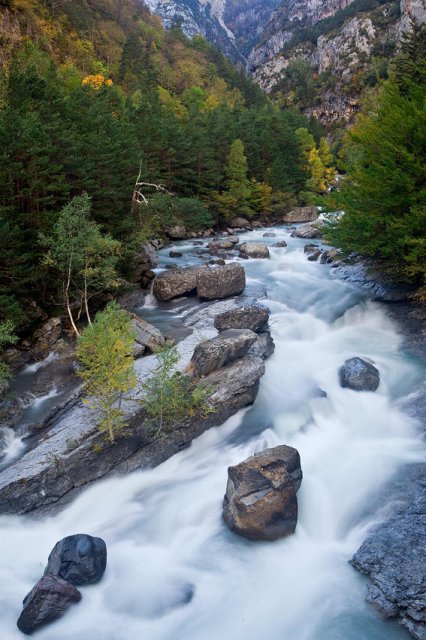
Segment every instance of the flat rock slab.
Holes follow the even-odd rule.
[[[256,454],[245,461],[228,469],[228,479],[223,512],[225,522],[230,529],[241,536],[254,540],[273,540],[293,534],[296,528],[298,510],[296,493],[302,481],[302,475],[299,453],[294,448],[283,445]]]
[[[217,315],[214,321],[214,326],[220,331],[224,331],[230,329],[249,329],[256,332],[258,331],[265,330],[270,316],[269,310],[265,307],[259,304],[254,304],[236,308]]]
[[[24,608],[17,622],[18,629],[28,635],[33,633],[38,628],[52,622],[62,616],[71,605],[78,603],[81,599],[81,594],[75,586],[57,576],[49,575],[44,575],[24,599]]]

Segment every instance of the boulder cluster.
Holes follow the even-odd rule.
[[[106,568],[107,558],[107,549],[103,539],[84,534],[76,534],[60,540],[55,546],[49,556],[47,565],[43,576],[26,596],[23,602],[23,609],[17,622],[18,629],[25,634],[29,635],[39,628],[61,617],[71,605],[78,603],[83,598],[77,587],[98,583],[102,578]]]

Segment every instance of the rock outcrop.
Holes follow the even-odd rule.
[[[74,401],[57,410],[54,416],[39,426],[40,436],[22,456],[0,472],[0,513],[26,513],[41,510],[48,513],[56,511],[86,485],[110,474],[127,473],[133,470],[156,466],[187,446],[206,429],[219,425],[242,408],[254,402],[265,367],[264,359],[273,348],[269,334],[265,333],[258,336],[249,332],[255,339],[245,355],[205,376],[203,380],[212,393],[210,398],[211,412],[204,416],[188,417],[172,430],[155,437],[142,407],[135,401],[124,402],[122,406],[125,412],[126,428],[119,433],[115,444],[111,444],[102,432],[98,431],[96,417],[77,395]],[[181,372],[187,368],[195,348],[207,336],[215,336],[214,319],[217,314],[236,307],[236,300],[229,299],[211,304],[204,304],[184,319],[189,334],[177,344],[181,359],[179,365]],[[141,383],[147,378],[156,364],[155,356],[148,356],[134,363]]]
[[[130,278],[131,282],[139,284],[143,289],[148,288],[155,276],[154,270],[158,264],[158,258],[153,244],[149,243],[144,243],[139,245],[133,257],[131,272]]]
[[[41,325],[34,333],[31,340],[32,344],[31,345],[30,352],[31,358],[37,361],[44,359],[61,336],[62,330],[62,322],[60,318],[56,317],[50,319]]]
[[[293,534],[297,523],[297,498],[296,493],[302,481],[302,474],[299,454],[294,448],[283,445],[259,453],[239,464],[228,469],[228,481],[224,503],[224,520],[228,527],[236,533],[252,540],[273,540]]]
[[[417,640],[426,640],[426,595],[424,569],[426,565],[426,468],[424,464],[416,464],[410,466],[398,474],[396,485],[391,487],[394,499],[387,518],[367,534],[367,537],[352,559],[352,565],[367,578],[367,602],[373,606],[383,618],[396,619]]]
[[[348,388],[357,391],[376,391],[380,382],[380,374],[377,368],[370,363],[358,357],[354,357],[347,360],[339,370],[339,379],[340,385],[344,388]]]
[[[44,575],[25,598],[23,603],[24,607],[22,612],[17,622],[18,629],[28,635],[32,634],[37,629],[61,617],[71,605],[78,603],[81,599],[81,594],[75,586],[56,576],[50,575]]]

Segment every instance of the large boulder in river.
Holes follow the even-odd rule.
[[[273,540],[293,534],[297,524],[298,507],[296,493],[302,481],[302,475],[299,452],[291,447],[282,445],[256,454],[240,464],[228,468],[228,481],[224,503],[224,520],[228,527],[236,533],[252,540]]]
[[[162,301],[168,301],[180,296],[189,294],[196,291],[197,283],[197,277],[201,267],[187,267],[189,268],[175,269],[163,272],[155,278],[153,285],[153,293],[158,300]]]
[[[267,245],[259,243],[242,243],[240,246],[240,252],[250,258],[258,258],[265,259],[270,257],[269,249],[268,249]]]
[[[248,229],[251,227],[250,223],[247,219],[240,217],[236,217],[231,221],[230,226],[232,229],[239,228],[244,229]]]
[[[96,583],[100,581],[106,569],[107,557],[107,549],[104,541],[100,538],[84,534],[76,534],[64,538],[57,543],[50,554],[48,559],[48,563],[45,570],[45,575],[51,574],[60,578],[74,585],[84,585]]]
[[[312,206],[305,207],[296,207],[287,213],[283,216],[282,221],[285,224],[302,223],[306,223],[311,222],[317,220],[318,216],[318,211],[316,207]]]
[[[246,284],[245,271],[241,265],[236,263],[232,263],[224,265],[219,265],[207,266],[199,270],[197,277],[197,293],[200,298],[210,300],[227,298],[227,297],[239,295],[243,292]]]
[[[290,236],[300,238],[307,239],[316,239],[321,237],[323,232],[324,223],[321,221],[315,221],[317,222],[305,224],[294,230]]]
[[[340,385],[344,388],[349,388],[356,391],[376,391],[380,382],[380,374],[377,368],[370,363],[358,357],[354,357],[345,361],[341,368],[339,370],[339,379]]]
[[[248,330],[242,330],[232,329],[223,332],[218,336],[210,340],[201,343],[196,347],[190,363],[190,367],[196,376],[205,376],[240,358],[244,357],[257,338],[256,334],[252,331]]]
[[[173,225],[175,226],[166,227],[164,230],[166,234],[170,239],[175,240],[182,240],[187,239],[188,235],[188,233],[185,227],[181,225]]]
[[[224,331],[230,329],[249,329],[255,332],[265,330],[267,324],[269,319],[269,310],[265,307],[259,304],[252,304],[250,305],[234,308],[217,315],[214,321],[214,326],[220,331]]]
[[[31,634],[40,627],[54,621],[63,615],[68,608],[81,600],[81,594],[75,586],[57,576],[51,575],[44,575],[24,599],[24,607],[18,620],[17,625],[20,631],[26,634]]]

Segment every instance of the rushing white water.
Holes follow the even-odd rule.
[[[270,306],[276,351],[268,363],[255,406],[230,419],[226,424],[205,433],[190,447],[157,468],[101,482],[84,492],[74,503],[58,516],[38,521],[15,517],[1,517],[0,610],[0,639],[13,640],[22,637],[15,627],[22,598],[39,578],[53,544],[63,536],[80,532],[103,536],[108,546],[108,569],[101,584],[82,590],[84,600],[61,620],[36,634],[42,640],[258,640],[400,640],[407,637],[404,631],[392,623],[380,621],[364,604],[364,582],[348,563],[372,523],[370,504],[389,477],[403,464],[425,459],[411,419],[397,410],[397,402],[412,391],[424,373],[402,351],[396,329],[379,306],[365,300],[346,284],[330,279],[328,266],[308,262],[303,254],[303,241],[291,239],[283,228],[268,243],[285,238],[289,249],[271,249],[271,260],[244,261],[248,279],[248,292]],[[281,443],[295,445],[301,454],[304,479],[299,494],[299,523],[294,537],[272,543],[252,543],[234,535],[225,528],[220,515],[228,468],[254,452]],[[376,393],[358,393],[339,387],[336,371],[344,360],[354,354],[373,360],[381,373],[381,385]],[[262,233],[249,233],[247,237],[260,240]]]

